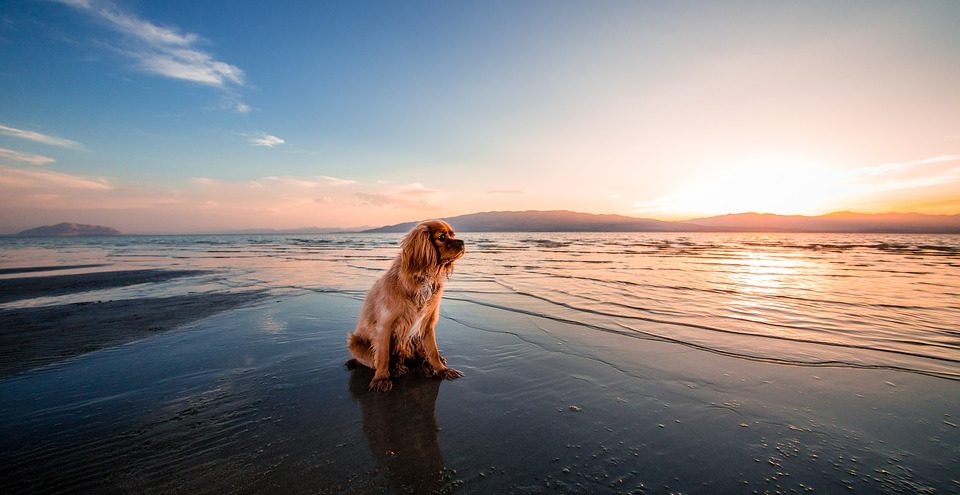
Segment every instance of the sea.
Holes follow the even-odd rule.
[[[643,340],[660,340],[739,359],[815,367],[879,368],[960,381],[960,235],[721,233],[536,233],[461,233],[468,250],[449,281],[444,298],[580,326],[583,332],[612,333]],[[336,234],[304,235],[196,235],[51,238],[0,238],[0,278],[23,277],[26,273],[3,273],[6,269],[43,266],[75,267],[54,273],[63,274],[148,268],[201,270],[203,274],[156,283],[28,299],[0,304],[0,309],[209,292],[264,290],[279,296],[307,291],[344,294],[359,299],[396,256],[402,234]]]

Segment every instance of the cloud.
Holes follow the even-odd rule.
[[[187,81],[217,88],[228,92],[245,84],[245,73],[241,68],[218,59],[212,54],[197,47],[204,40],[197,34],[183,32],[174,27],[164,27],[122,10],[108,1],[92,0],[56,0],[91,16],[125,37],[123,47],[114,50],[135,61],[136,68],[144,72],[174,79]],[[248,112],[250,107],[236,99],[236,95],[231,95],[230,109],[242,113]]]
[[[424,188],[425,189],[407,189],[391,192],[356,192],[353,194],[355,198],[360,200],[359,205],[364,205],[382,207],[395,207],[419,210],[431,210],[437,207],[428,199],[438,199],[440,195],[437,191]]]
[[[937,186],[960,181],[960,168],[954,168],[931,175],[893,180],[886,181],[879,183],[865,186],[863,192],[870,193],[929,187]]]
[[[960,169],[951,163],[960,161],[960,155],[950,154],[903,162],[895,162],[848,169],[841,179],[853,183],[857,191],[862,194],[928,187],[951,183],[960,180]]]
[[[418,210],[431,210],[437,208],[430,200],[436,201],[442,199],[443,195],[440,191],[428,188],[421,183],[417,182],[409,184],[393,186],[384,191],[372,192],[365,191],[355,192],[353,196],[360,200],[359,205],[386,207],[390,206]]]
[[[215,179],[203,177],[196,177],[189,180],[193,184],[201,186],[209,186],[214,185],[218,183]]]
[[[268,147],[272,148],[284,143],[285,143],[285,140],[276,136],[268,134],[263,133],[249,138],[248,141],[252,146]]]
[[[343,186],[357,183],[353,180],[329,176],[266,176],[253,180],[240,182],[225,180],[221,180],[205,177],[198,177],[190,179],[191,184],[202,186],[232,186],[241,185],[247,188],[254,189],[259,189],[267,187],[286,186],[304,188],[315,188],[327,186]]]
[[[0,232],[20,230],[29,226],[72,218],[83,222],[109,225],[127,232],[213,231],[262,227],[271,228],[296,228],[313,225],[343,227],[353,227],[375,223],[395,223],[425,216],[439,216],[438,205],[445,193],[435,192],[422,184],[384,185],[325,175],[302,176],[292,175],[265,176],[253,179],[224,179],[209,177],[197,177],[175,184],[151,184],[126,182],[120,179],[62,173],[41,169],[0,165],[0,211],[10,214],[0,216]]]
[[[150,44],[188,47],[201,39],[198,35],[190,33],[181,33],[174,28],[166,28],[138,18],[133,15],[121,11],[115,6],[105,2],[60,0],[61,2],[83,10],[87,10],[105,20],[115,29]]]
[[[397,194],[408,196],[412,196],[419,197],[428,196],[436,194],[438,191],[425,187],[424,185],[418,182],[419,183],[413,183],[406,186],[402,189],[397,192]]]
[[[329,176],[269,176],[253,181],[259,184],[263,184],[263,182],[270,182],[275,184],[305,187],[340,186],[355,184],[356,181]]]
[[[144,71],[171,78],[189,81],[221,88],[230,83],[243,85],[244,75],[243,71],[237,67],[217,60],[207,53],[193,49],[178,49],[169,51],[147,52],[133,52],[129,54],[138,60],[138,67]]]
[[[218,109],[231,111],[242,114],[250,113],[253,109],[251,106],[241,101],[234,95],[231,95],[224,98],[222,102],[217,107]]]
[[[510,190],[491,190],[485,191],[485,194],[498,195],[515,195],[524,194],[523,190],[512,189]]]
[[[912,161],[890,163],[856,168],[851,170],[852,174],[861,176],[874,175],[880,175],[903,171],[919,166],[960,161],[960,155],[939,155],[931,157]]]
[[[414,200],[392,194],[382,193],[375,193],[357,192],[353,195],[360,200],[361,205],[384,207],[390,206],[421,210],[432,209],[435,207],[425,200]]]
[[[81,190],[106,191],[114,188],[110,180],[103,177],[91,177],[62,173],[48,170],[24,169],[0,166],[0,187],[15,189],[19,191],[30,190]]]
[[[347,179],[343,179],[329,176],[314,176],[314,179],[320,181],[325,184],[337,186],[348,185],[357,183],[356,181]]]
[[[36,165],[45,165],[54,162],[55,159],[44,156],[25,153],[0,147],[0,158],[4,158]]]
[[[58,137],[43,134],[11,127],[0,124],[0,134],[2,134],[18,138],[58,147],[81,150],[84,149],[83,145],[75,141]]]

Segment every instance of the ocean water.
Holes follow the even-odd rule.
[[[0,311],[49,306],[55,321],[62,304],[129,299],[139,314],[153,298],[253,291],[272,295],[216,314],[202,313],[178,329],[83,353],[0,377],[0,493],[858,493],[873,494],[954,493],[960,485],[960,411],[957,400],[960,383],[960,236],[936,235],[462,233],[469,249],[447,286],[437,338],[449,363],[467,375],[451,383],[412,374],[398,379],[390,393],[369,392],[370,369],[345,370],[345,333],[352,328],[365,292],[397,254],[401,235],[138,236],[64,239],[0,239],[0,279],[140,269],[197,270],[193,276],[147,278],[148,283],[74,292],[64,290],[22,300],[0,297]],[[106,314],[106,305],[75,306],[108,327],[121,325]]]
[[[736,358],[812,367],[882,368],[960,380],[960,235],[670,233],[462,233],[468,249],[447,287],[445,298],[581,326],[583,332],[613,333],[642,340],[661,340]],[[153,284],[2,303],[1,308],[203,292],[266,289],[277,295],[311,291],[345,294],[359,299],[397,254],[400,234],[327,234],[319,235],[143,236],[49,239],[0,238],[0,279],[30,274],[2,274],[3,268],[80,265],[57,274],[141,268],[203,269],[214,273]]]

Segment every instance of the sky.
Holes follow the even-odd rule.
[[[673,220],[749,211],[788,214],[819,214],[836,211],[960,214],[960,1],[676,1],[666,2],[580,1],[278,2],[246,1],[0,0],[0,234],[62,221],[107,225],[131,233],[215,232],[233,229],[372,226],[483,211],[562,209]]]

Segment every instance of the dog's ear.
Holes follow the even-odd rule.
[[[409,232],[402,242],[401,249],[402,265],[404,269],[411,273],[417,273],[425,271],[436,266],[438,262],[437,253],[430,236],[430,231],[427,225],[420,224]]]

